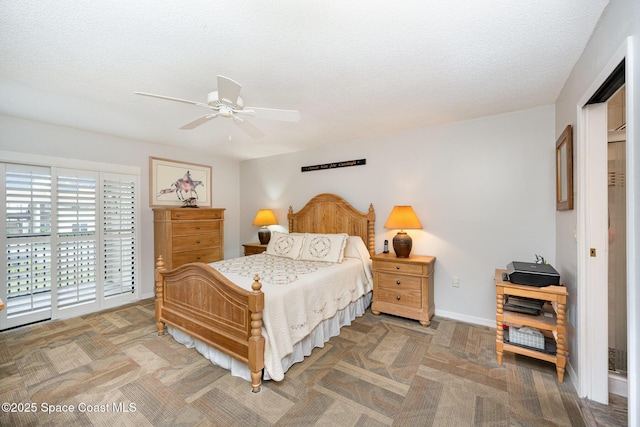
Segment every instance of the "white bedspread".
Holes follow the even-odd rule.
[[[294,345],[302,340],[322,322],[332,317],[341,310],[371,291],[372,283],[368,269],[368,261],[357,258],[345,258],[342,263],[331,263],[295,260],[262,253],[262,254],[220,261],[210,264],[239,286],[249,290],[255,274],[259,274],[265,296],[265,308],[263,312],[263,335],[265,339],[265,368],[270,378],[278,381],[284,379],[284,371],[281,360],[293,352]]]

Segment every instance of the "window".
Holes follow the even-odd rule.
[[[4,211],[6,231],[3,241],[6,251],[6,269],[0,282],[0,297],[5,301],[6,309],[0,312],[0,330],[40,320],[78,315],[137,300],[137,252],[138,218],[137,193],[139,176],[108,172],[66,169],[50,166],[1,163],[3,185]]]

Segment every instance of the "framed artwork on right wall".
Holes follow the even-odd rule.
[[[556,142],[556,209],[560,211],[573,209],[573,163],[572,140],[572,126],[568,125],[560,136]]]

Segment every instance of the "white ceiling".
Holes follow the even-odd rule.
[[[554,103],[568,75],[583,50],[608,0],[431,0],[391,2],[387,0],[258,1],[162,0],[97,0],[87,1],[1,0],[0,5],[0,113],[125,137],[244,159],[280,154],[415,128],[529,108]],[[219,117],[193,130],[179,130],[181,126],[209,112],[201,107],[134,95],[135,90],[203,102],[208,92],[215,90],[218,73],[241,83],[245,105],[298,110],[302,115],[299,123],[250,120],[267,135],[259,140],[245,135],[231,120]]]

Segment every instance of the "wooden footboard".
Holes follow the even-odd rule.
[[[165,270],[163,258],[159,257],[156,264],[155,295],[156,293],[155,312],[159,336],[163,335],[166,323],[248,365],[251,373],[252,391],[259,392],[261,387],[261,379],[264,366],[264,351],[265,341],[262,335],[262,311],[264,307],[264,296],[257,274],[254,278],[251,291],[244,290],[233,283],[208,264],[198,263],[185,264],[172,270]]]

